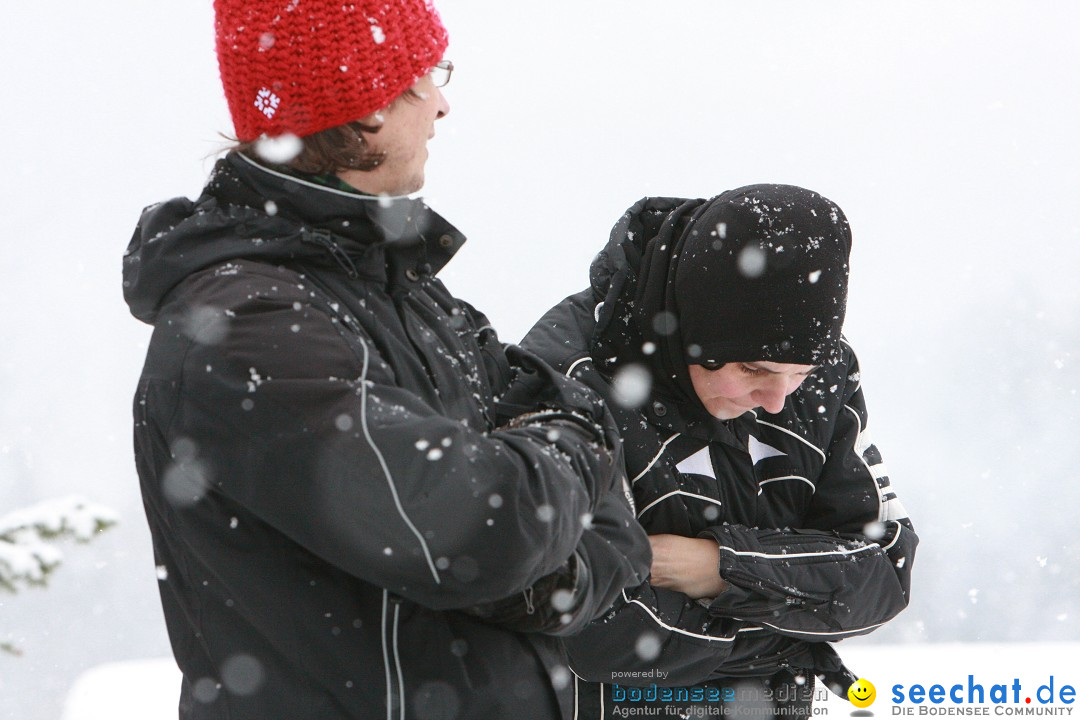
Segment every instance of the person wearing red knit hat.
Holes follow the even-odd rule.
[[[144,210],[124,258],[123,290],[133,316],[155,327],[135,397],[135,453],[170,639],[182,674],[180,718],[554,719],[571,717],[574,685],[559,638],[578,632],[648,575],[652,551],[631,510],[616,426],[598,395],[519,347],[501,344],[483,314],[450,293],[436,275],[465,241],[461,233],[412,194],[423,185],[427,143],[449,108],[441,90],[453,67],[443,58],[448,36],[433,6],[422,0],[215,0],[217,53],[238,144],[219,161],[199,199],[176,198]]]
[[[424,0],[348,3],[337,0],[314,0],[270,2],[215,0],[216,47],[223,86],[238,138],[244,141],[287,133],[305,136],[365,117],[385,107],[439,63],[448,43],[448,35],[435,10]]]
[[[258,140],[300,137],[296,153],[282,162],[287,168],[311,174],[334,174],[353,187],[372,194],[404,195],[422,188],[427,140],[434,136],[434,122],[450,111],[440,87],[449,81],[453,65],[441,59],[449,38],[433,6],[423,0],[343,4],[329,0],[282,2],[215,0],[216,46],[223,87],[242,152],[264,162],[277,160],[265,151],[258,159]],[[377,150],[371,147],[378,133]]]

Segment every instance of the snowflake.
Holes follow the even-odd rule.
[[[254,103],[255,107],[269,119],[273,118],[281,102],[280,98],[269,89],[263,86],[258,92]]]

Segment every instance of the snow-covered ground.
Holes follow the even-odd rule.
[[[989,716],[1001,716],[1021,708],[1052,710],[1055,714],[1072,715],[1073,703],[1061,702],[1071,697],[1066,688],[1080,689],[1080,672],[1076,659],[1080,654],[1080,643],[960,644],[870,645],[854,642],[839,645],[848,667],[874,685],[878,698],[866,709],[876,717],[899,714],[896,708],[910,708],[916,717],[921,710],[943,714],[950,708],[987,707]],[[175,718],[180,674],[171,658],[113,663],[96,667],[82,674],[66,697],[62,720],[171,720]],[[846,717],[857,711],[851,704],[822,689],[815,695],[815,703],[824,716]],[[934,685],[942,685],[943,701],[934,703],[929,694],[916,703],[909,698],[913,686],[921,686],[928,694]],[[994,685],[1005,686],[1006,702],[994,704]],[[982,701],[976,691],[969,699],[969,685],[983,687]],[[898,686],[904,700],[896,702],[893,687]],[[1019,688],[1014,700],[1013,684],[1018,680]],[[1048,688],[1053,678],[1052,696]],[[950,693],[963,702],[955,702]]]
[[[79,675],[65,698],[62,720],[176,720],[181,674],[172,657],[153,659],[124,661],[105,664],[90,669]]]

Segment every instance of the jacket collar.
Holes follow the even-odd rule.
[[[227,203],[255,207],[291,220],[313,231],[329,234],[334,242],[350,257],[358,258],[368,253],[372,245],[383,245],[400,256],[394,264],[421,274],[435,275],[465,242],[465,236],[420,199],[403,196],[380,197],[334,188],[266,167],[235,151],[219,163],[206,190]]]
[[[151,324],[168,294],[188,276],[226,262],[245,259],[277,264],[293,262],[311,266],[341,267],[351,278],[362,277],[406,293],[438,272],[465,242],[464,236],[419,199],[403,198],[381,199],[343,191],[271,170],[233,152],[217,163],[202,195],[195,202],[180,197],[146,209],[124,256],[124,294],[134,316]]]

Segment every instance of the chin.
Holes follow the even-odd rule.
[[[717,409],[709,410],[710,414],[717,419],[722,420],[729,420],[734,419],[744,414],[749,411],[743,410],[733,410],[729,409],[719,408]]]
[[[407,183],[399,194],[402,195],[408,195],[420,191],[423,187],[425,183],[425,178],[423,173],[421,173],[417,176],[415,176]]]

